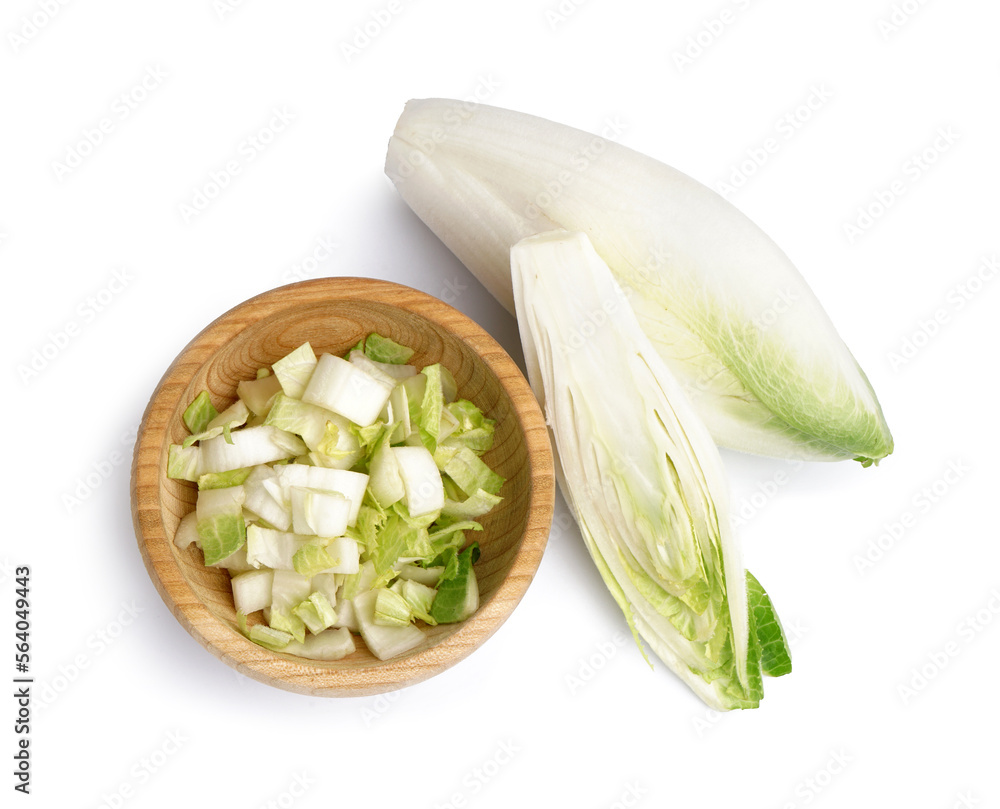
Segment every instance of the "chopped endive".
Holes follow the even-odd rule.
[[[306,342],[272,365],[272,370],[286,396],[300,399],[317,364],[317,359],[309,342]]]
[[[350,575],[358,572],[360,568],[360,547],[357,541],[348,536],[335,538],[330,541],[327,547],[327,552],[335,563],[329,567],[326,572],[338,574]]]
[[[310,577],[303,575],[291,570],[274,570],[272,578],[272,591],[270,607],[274,610],[290,612],[311,594],[311,586]]]
[[[360,625],[358,621],[353,601],[349,600],[344,600],[338,604],[337,613],[337,621],[333,624],[334,628],[345,628],[354,633],[360,633]]]
[[[218,414],[217,410],[212,404],[208,391],[202,390],[183,412],[182,420],[191,433],[200,433],[206,429],[208,425]]]
[[[620,285],[631,292],[629,300],[641,327],[692,400],[718,444],[738,450],[771,456],[821,460],[857,459],[867,466],[892,453],[893,441],[873,388],[807,283],[785,253],[745,215],[713,190],[659,161],[591,133],[518,112],[447,98],[408,101],[389,142],[385,170],[404,200],[500,302],[513,312],[509,249],[524,237],[560,228],[587,233]]]
[[[345,577],[332,573],[326,572],[322,572],[312,576],[310,580],[310,585],[312,593],[319,593],[323,595],[334,608],[338,601],[338,595],[339,583],[338,579],[342,580]]]
[[[185,447],[178,444],[171,444],[168,451],[167,472],[168,478],[197,482],[202,473],[202,453],[200,445]]]
[[[373,617],[374,622],[380,626],[406,626],[410,624],[413,616],[411,607],[402,595],[393,590],[381,587],[377,591]]]
[[[401,345],[390,339],[372,332],[365,340],[363,350],[368,358],[375,362],[397,365],[405,365],[413,357],[414,349]]]
[[[403,598],[409,606],[412,615],[430,624],[437,623],[431,614],[433,603],[437,595],[435,586],[423,584],[413,579],[399,578],[393,587]]]
[[[391,389],[395,386],[397,381],[396,377],[384,370],[387,366],[383,365],[372,360],[363,352],[355,350],[350,352],[348,360],[369,376],[387,386]]]
[[[393,448],[386,443],[376,450],[372,457],[369,471],[370,475],[369,490],[376,502],[384,509],[389,507],[403,499],[405,495],[405,488]]]
[[[349,421],[343,417],[317,405],[309,404],[283,393],[277,393],[273,399],[263,423],[300,436],[310,450],[316,451],[321,449],[329,439],[332,425],[338,432],[349,430]],[[349,446],[346,451],[351,452]],[[339,444],[335,439],[334,444]]]
[[[406,389],[404,385],[396,383],[380,417],[388,424],[395,424],[396,426],[390,434],[388,443],[392,444],[402,442],[410,434],[412,427],[410,419],[409,404]],[[386,366],[396,368],[411,366]]]
[[[199,476],[198,481],[198,488],[201,490],[236,487],[244,484],[252,472],[254,467],[231,470],[226,472],[214,473],[209,473]]]
[[[718,450],[681,388],[640,327],[625,294],[584,234],[558,231],[528,238],[516,245],[511,254],[515,302],[530,384],[543,407],[557,453],[557,477],[593,559],[633,630],[705,703],[719,710],[756,707],[762,696],[760,647],[767,644],[773,660],[788,652],[777,620],[758,628],[749,610],[745,571],[729,520],[727,483]],[[776,664],[767,673],[783,673]]]
[[[417,413],[416,422],[420,440],[425,447],[432,452],[436,449],[437,441],[440,433],[442,413],[445,406],[445,399],[443,385],[443,378],[440,365],[432,365],[424,368],[420,375],[426,379],[423,392]]]
[[[250,416],[250,411],[242,401],[238,400],[223,412],[218,414],[207,423],[203,430],[188,437],[182,445],[186,447],[193,443],[220,435],[224,435],[227,442],[231,444],[231,430],[247,423]]]
[[[260,464],[290,459],[307,451],[305,445],[293,434],[268,426],[261,425],[233,431],[230,441],[226,441],[226,436],[218,435],[199,444],[201,452],[200,469],[202,474],[224,472]]]
[[[174,537],[174,543],[180,548],[185,548],[192,544],[200,543],[200,540],[197,529],[197,511],[192,511],[185,515],[180,521]]]
[[[271,606],[274,571],[267,569],[259,569],[238,574],[232,578],[234,601],[237,611],[246,614],[252,613]]]
[[[475,572],[458,562],[467,532],[484,530],[476,520],[502,500],[497,493],[504,482],[480,457],[492,444],[493,423],[471,402],[457,399],[457,384],[442,365],[419,369],[406,363],[414,352],[388,339],[370,335],[349,352],[349,360],[325,354],[318,360],[307,343],[237,387],[239,399],[218,414],[205,392],[185,412],[194,434],[168,449],[168,476],[198,483],[196,509],[180,521],[175,538],[177,548],[200,547],[206,564],[229,572],[240,632],[263,646],[313,660],[335,660],[355,651],[350,632],[362,632],[374,654],[384,659],[406,653],[425,638],[420,626],[439,623],[430,612],[440,586],[447,586],[443,604],[456,606],[446,620],[464,620],[478,605]],[[349,412],[370,423],[361,424],[327,408],[332,405]],[[301,400],[314,382],[320,404]],[[438,448],[444,472],[438,469],[428,446]],[[458,503],[458,517],[441,509]],[[466,498],[462,486],[477,491]],[[437,446],[454,435],[459,441]],[[413,419],[408,391],[413,393]]]
[[[466,400],[457,400],[448,404],[444,411],[455,421],[455,428],[443,442],[445,446],[465,447],[479,453],[485,452],[492,447],[495,424],[493,420],[485,418],[479,408]]]
[[[351,632],[345,627],[335,629],[328,629],[317,634],[309,634],[302,643],[292,641],[280,648],[281,652],[312,660],[330,661],[342,659],[355,651],[355,645]]]
[[[399,475],[403,483],[404,493],[403,499],[411,515],[415,517],[430,514],[439,513],[444,505],[444,491],[440,474],[430,452],[423,446],[404,446],[393,449]]]
[[[479,555],[479,547],[477,543],[473,543],[455,558],[456,563],[449,574],[448,567],[442,574],[430,612],[431,617],[438,623],[451,623],[464,621],[478,609],[479,601],[479,589],[474,567]]]
[[[324,537],[339,537],[345,534],[352,509],[351,501],[339,492],[292,485],[291,490],[292,520],[293,532]]]
[[[319,359],[302,397],[303,401],[323,407],[349,419],[362,427],[370,426],[375,420],[387,401],[392,390],[392,384],[380,378],[373,377],[357,366],[342,358],[329,354],[323,354]]]
[[[292,489],[299,487],[341,494],[350,505],[347,515],[347,526],[353,526],[357,519],[368,483],[368,475],[357,471],[335,469],[303,464],[286,464],[278,467],[278,477],[285,502],[291,502]],[[336,536],[341,534],[324,534],[328,536]]]
[[[305,642],[306,632],[306,626],[304,621],[289,608],[277,608],[273,606],[268,610],[268,624],[274,630],[287,633],[292,639],[300,643]]]
[[[272,373],[253,380],[245,380],[238,383],[237,394],[251,412],[258,416],[266,416],[275,398],[282,390],[279,379]]]
[[[264,521],[272,527],[281,531],[288,531],[291,527],[291,509],[280,498],[276,498],[264,483],[266,481],[276,484],[277,474],[271,467],[265,465],[254,466],[244,483],[245,497],[244,506],[251,516]]]
[[[505,480],[493,471],[468,447],[460,446],[443,446],[438,448],[434,455],[435,462],[440,470],[446,474],[461,490],[467,496],[471,496],[482,490],[492,494],[497,494]]]
[[[297,552],[306,545],[313,542],[313,538],[296,534],[263,527],[257,524],[250,524],[246,530],[246,540],[249,563],[256,568],[266,567],[276,570],[294,570],[294,558]]]
[[[475,519],[486,514],[500,502],[501,498],[484,490],[480,489],[464,500],[447,499],[442,509],[442,515],[459,519]]]
[[[292,635],[286,632],[274,629],[269,626],[262,624],[255,624],[249,628],[247,634],[248,638],[261,646],[274,650],[283,650],[289,646],[292,641]]]
[[[297,550],[294,555],[292,561],[294,571],[308,578],[327,571],[336,563],[323,544],[309,542]]]
[[[246,541],[246,528],[242,508],[245,496],[242,485],[219,489],[211,489],[200,491],[196,506],[197,522],[197,530],[206,565],[212,565],[226,558],[243,546]]]
[[[423,631],[412,623],[396,626],[384,626],[376,622],[376,608],[377,592],[369,590],[355,598],[353,602],[361,634],[371,652],[381,660],[387,660],[410,651],[423,642],[425,636]]]
[[[314,636],[333,626],[337,619],[336,613],[328,598],[320,592],[313,592],[304,600],[293,609],[293,613],[302,620],[306,627]]]
[[[246,544],[244,543],[236,550],[211,565],[211,567],[225,569],[232,575],[236,575],[242,572],[248,572],[256,569],[249,562],[247,552]]]

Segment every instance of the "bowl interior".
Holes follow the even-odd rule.
[[[139,437],[134,474],[134,503],[141,550],[160,593],[192,635],[227,662],[250,675],[292,690],[328,694],[376,693],[422,680],[464,658],[499,626],[520,599],[538,566],[552,513],[551,459],[542,415],[519,370],[501,348],[473,322],[436,299],[399,285],[365,279],[322,279],[281,288],[237,306],[198,335],[171,366],[150,403]],[[455,376],[459,397],[471,400],[496,422],[494,445],[483,459],[505,479],[502,503],[482,519],[484,530],[473,535],[483,550],[476,568],[480,591],[480,610],[465,623],[426,628],[426,642],[404,658],[381,662],[358,640],[356,653],[337,662],[315,662],[265,650],[240,635],[227,571],[205,567],[198,548],[179,549],[171,542],[180,519],[194,508],[197,492],[194,484],[165,477],[169,444],[181,442],[188,433],[181,416],[187,405],[200,391],[207,390],[219,411],[236,400],[236,386],[308,340],[317,355],[326,352],[342,355],[372,331],[416,350],[411,362],[419,367],[439,362]]]

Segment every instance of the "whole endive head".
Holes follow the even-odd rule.
[[[641,327],[683,387],[719,445],[758,454],[820,460],[858,459],[867,465],[892,453],[892,438],[873,388],[803,277],[777,245],[734,206],[706,186],[660,162],[606,138],[518,112],[446,99],[408,101],[389,144],[385,169],[406,202],[500,301],[513,312],[509,252],[524,237],[559,228],[585,233],[628,296]]]

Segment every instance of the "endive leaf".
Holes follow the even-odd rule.
[[[761,648],[761,664],[763,673],[772,676],[781,676],[790,672],[792,668],[790,653],[783,629],[769,597],[755,577],[747,570],[747,579],[748,601],[754,620],[756,635]]]
[[[599,570],[634,631],[708,704],[720,710],[755,707],[761,698],[761,644],[767,645],[769,663],[778,659],[772,607],[755,579],[754,613],[750,614],[745,571],[729,520],[727,483],[718,449],[682,389],[641,329],[624,293],[584,234],[560,231],[534,236],[516,244],[511,253],[514,300],[530,383],[544,410],[556,450],[558,480]]]
[[[819,460],[857,459],[868,465],[890,454],[894,444],[873,389],[820,304],[790,260],[766,234],[718,193],[656,160],[589,133],[521,113],[446,99],[408,101],[389,144],[385,170],[407,203],[503,305],[513,312],[509,250],[521,238],[559,228],[586,233],[629,297],[640,325],[682,385],[719,445],[757,454]]]

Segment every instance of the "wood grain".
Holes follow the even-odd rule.
[[[543,416],[520,370],[501,347],[472,320],[436,298],[396,283],[362,278],[324,278],[288,285],[247,300],[218,318],[194,338],[167,369],[145,411],[134,451],[131,484],[132,515],[139,547],[150,576],[167,606],[197,641],[229,665],[255,679],[294,692],[326,696],[375,694],[417,683],[457,663],[488,639],[518,604],[537,570],[551,524],[554,492],[552,456]],[[476,614],[465,623],[428,628],[426,643],[404,658],[382,662],[373,657],[358,638],[358,651],[339,662],[315,662],[269,651],[248,641],[236,628],[236,615],[227,572],[205,567],[197,548],[177,549],[172,540],[180,519],[195,507],[195,484],[166,478],[168,445],[181,442],[187,433],[181,418],[184,408],[204,388],[220,411],[236,399],[236,385],[308,340],[316,352],[344,353],[370,332],[377,332],[416,350],[412,362],[420,366],[440,362],[453,373],[461,396],[472,401],[497,422],[494,446],[483,459],[505,479],[502,503],[483,519],[484,531],[476,534],[483,553],[477,567],[482,602]]]

